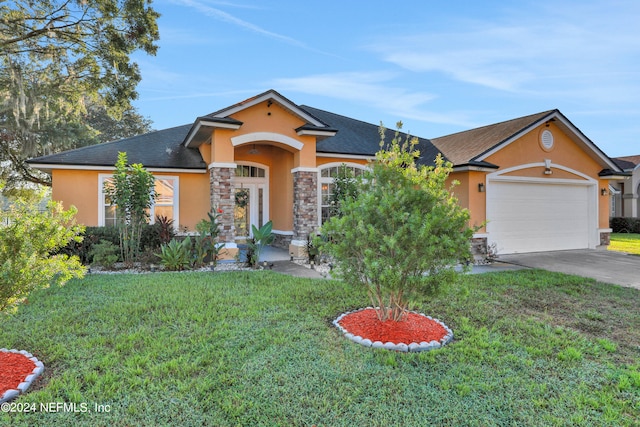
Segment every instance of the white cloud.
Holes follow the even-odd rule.
[[[442,123],[460,126],[469,126],[469,121],[464,115],[457,113],[441,114],[429,110],[424,106],[435,99],[435,95],[424,92],[414,92],[394,85],[392,81],[398,78],[397,73],[381,72],[345,72],[343,73],[310,75],[305,77],[285,78],[275,79],[271,84],[283,91],[293,91],[339,99],[384,111],[386,114],[400,117],[404,120],[411,119],[425,122]]]
[[[639,93],[637,59],[640,55],[640,36],[630,16],[640,17],[640,7],[628,2],[602,2],[599,7],[582,7],[579,3],[563,9],[555,3],[545,13],[529,14],[525,11],[516,16],[497,17],[491,22],[467,22],[463,25],[451,25],[462,30],[455,32],[431,32],[387,38],[368,47],[380,54],[382,59],[414,73],[440,73],[454,80],[502,91],[523,94],[533,94],[555,88],[580,99],[604,102],[613,99],[630,102],[632,93]]]

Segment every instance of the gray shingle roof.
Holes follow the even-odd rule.
[[[454,165],[470,164],[478,157],[488,151],[506,141],[539,121],[545,117],[550,115],[558,110],[551,110],[510,120],[457,133],[437,138],[431,140],[433,144],[441,150]]]
[[[187,148],[183,142],[198,123],[197,119],[195,124],[180,126],[108,143],[91,146],[29,160],[30,164],[46,169],[46,165],[114,166],[119,151],[127,152],[129,163],[141,163],[148,168],[185,169],[206,170],[206,165],[197,148]],[[287,108],[295,110],[298,115],[309,121],[298,129],[337,131],[336,135],[319,138],[316,151],[323,154],[373,156],[380,148],[379,126],[308,106],[298,106],[274,91],[268,91],[263,94],[198,119],[209,119],[232,124],[242,124],[232,117],[223,115],[255,102],[273,98]],[[419,164],[432,165],[439,152],[456,166],[475,166],[493,168],[499,167],[483,161],[487,154],[519,134],[549,118],[568,122],[557,109],[542,112],[433,139],[418,138]],[[616,164],[584,137],[588,146],[604,159],[609,168],[616,169]],[[387,129],[385,140],[390,141],[395,134],[395,129]],[[626,158],[619,161],[630,161]]]
[[[307,106],[299,107],[303,109],[338,131],[336,135],[318,142],[316,149],[318,153],[374,156],[380,149],[380,141],[379,126]],[[433,165],[435,158],[440,151],[427,139],[418,137],[418,144],[417,148],[421,153],[418,164]],[[384,140],[388,142],[394,137],[395,129],[387,129]],[[408,135],[402,133],[403,138]]]
[[[182,143],[190,128],[190,124],[153,132],[116,141],[89,146],[52,155],[35,158],[27,162],[34,165],[45,165],[49,164],[62,165],[95,166],[112,166],[116,163],[119,152],[126,152],[129,163],[141,163],[147,168],[190,169],[206,169],[206,165],[197,149],[191,149],[184,147]]]
[[[624,170],[633,170],[636,166],[640,164],[640,155],[635,155],[633,156],[625,156],[613,158],[613,159],[620,168]]]

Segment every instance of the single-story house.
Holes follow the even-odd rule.
[[[636,218],[640,217],[640,154],[631,156],[617,157],[613,159],[623,171],[629,175],[618,181],[612,181],[610,189],[611,197],[611,217],[629,217]]]
[[[111,142],[32,159],[30,165],[52,174],[52,198],[78,209],[77,219],[86,225],[97,226],[113,224],[115,212],[103,190],[113,171],[118,152],[127,152],[130,163],[141,163],[155,175],[158,198],[151,213],[171,217],[180,230],[191,230],[212,208],[221,213],[221,239],[232,256],[237,250],[237,242],[250,234],[252,225],[259,226],[272,219],[277,245],[288,247],[292,256],[303,256],[308,236],[316,231],[327,217],[333,178],[338,166],[345,163],[355,171],[365,168],[379,148],[378,126],[315,108],[296,104],[272,89],[252,98],[195,119],[194,123]],[[619,179],[624,171],[557,110],[551,110],[433,139],[419,138],[420,163],[430,165],[439,152],[455,166],[451,178],[460,182],[455,191],[460,204],[470,210],[472,225],[483,225],[474,236],[474,246],[486,249],[491,246],[499,253],[512,253],[599,247],[609,243],[609,181]]]

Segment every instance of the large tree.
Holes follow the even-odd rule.
[[[140,50],[155,55],[159,35],[156,21],[159,15],[146,0],[17,0],[0,4],[0,127],[2,131],[0,144],[4,144],[2,161],[10,161],[16,171],[21,171],[25,167],[19,163],[29,156],[40,155],[67,149],[100,133],[86,123],[89,104],[105,108],[109,115],[119,120],[125,111],[131,111],[131,101],[137,98],[136,87],[141,78],[137,64],[130,57],[133,52]],[[24,178],[37,181],[43,178],[28,172]]]

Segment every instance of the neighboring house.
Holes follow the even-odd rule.
[[[612,181],[610,188],[611,192],[611,217],[640,217],[640,155],[617,157],[613,159],[621,169],[629,175],[617,181]]]
[[[103,191],[105,181],[110,179],[119,151],[127,152],[130,163],[141,163],[155,175],[158,198],[151,213],[170,216],[181,229],[194,230],[195,225],[212,209],[221,213],[221,239],[232,256],[237,250],[237,242],[250,234],[252,224],[259,226],[272,219],[277,245],[288,247],[292,256],[303,256],[308,236],[316,231],[328,214],[328,202],[336,169],[344,162],[356,171],[364,168],[379,149],[378,126],[310,107],[295,104],[275,91],[271,90],[239,103],[196,119],[194,123],[121,140],[29,160],[32,166],[51,173],[54,199],[77,207],[79,221],[89,226],[114,224],[115,211]],[[451,178],[460,182],[455,191],[461,205],[470,209],[472,225],[484,226],[474,235],[474,245],[485,249],[492,244],[501,253],[511,253],[598,247],[609,243],[609,180],[622,178],[622,170],[559,111],[552,110],[431,140],[419,138],[420,164],[432,165],[438,152],[455,165]],[[387,138],[393,138],[393,131],[389,129]]]

